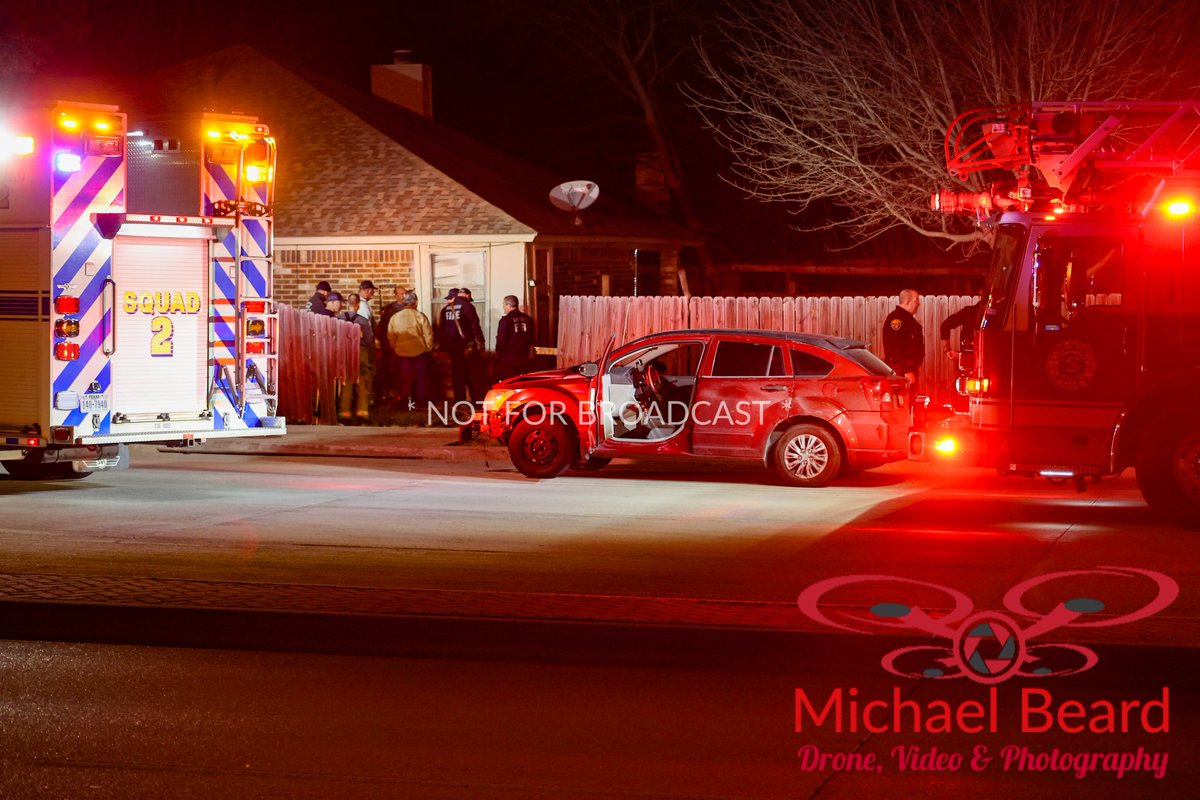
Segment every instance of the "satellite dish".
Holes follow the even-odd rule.
[[[593,204],[599,195],[599,186],[594,182],[583,180],[567,182],[553,188],[549,194],[550,203],[561,210],[575,212],[574,224],[582,226],[583,222],[579,212]]]

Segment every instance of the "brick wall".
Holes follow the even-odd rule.
[[[370,279],[379,289],[372,304],[377,314],[382,305],[393,301],[395,285],[412,288],[416,282],[416,251],[412,249],[377,249],[294,249],[276,250],[274,287],[276,300],[298,308],[303,307],[314,291],[317,281],[327,280],[335,290],[345,294],[356,290],[361,280]]]

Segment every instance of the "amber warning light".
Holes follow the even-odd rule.
[[[31,155],[34,151],[34,138],[27,136],[10,136],[0,132],[0,159],[6,159],[13,156]]]

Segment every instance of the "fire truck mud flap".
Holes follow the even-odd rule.
[[[96,471],[109,471],[129,468],[129,452],[127,444],[106,444],[92,446],[49,449],[43,453],[41,464],[58,464],[65,468],[69,466],[71,472],[85,474]]]
[[[71,462],[74,473],[86,473],[94,471],[109,471],[129,468],[129,454],[128,445],[124,444],[98,446],[95,452],[90,452],[84,458],[72,458]]]

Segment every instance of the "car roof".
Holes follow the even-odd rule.
[[[852,349],[869,347],[867,343],[860,340],[819,334],[755,329],[683,329],[656,333],[645,336],[622,345],[622,349],[653,339],[666,336],[693,336],[697,335],[710,336],[757,337],[809,345],[836,352]]]

